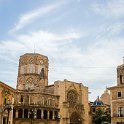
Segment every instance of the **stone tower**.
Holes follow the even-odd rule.
[[[123,64],[117,67],[117,84],[118,86],[123,85],[124,85],[124,62]]]
[[[48,58],[45,56],[41,55],[37,53],[27,53],[21,56],[20,55],[19,63],[18,72],[17,83],[17,87],[15,87],[19,90],[37,91],[41,91],[44,87],[48,85]]]
[[[112,87],[107,88],[110,90],[110,96],[111,100],[110,98],[111,104],[111,124],[123,124],[124,122],[124,61],[123,64],[118,66],[117,69],[117,85]]]

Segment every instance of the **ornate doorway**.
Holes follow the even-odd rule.
[[[70,118],[70,124],[82,124],[82,120],[80,115],[76,112],[72,113],[72,114]]]

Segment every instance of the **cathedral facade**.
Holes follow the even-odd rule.
[[[47,56],[42,55],[37,53],[27,53],[21,56],[20,55],[19,63],[17,80],[17,84],[16,89],[11,88],[7,90],[12,90],[12,92],[8,95],[12,96],[11,100],[8,96],[7,98],[3,95],[5,91],[6,87],[6,85],[7,84],[1,83],[5,85],[0,85],[1,92],[0,97],[1,101],[2,101],[0,105],[1,109],[1,120],[2,124],[90,124],[90,121],[91,123],[89,112],[90,114],[90,109],[88,101],[88,87],[85,86],[81,83],[66,80],[66,79],[62,81],[55,81],[52,85],[48,85],[48,70],[49,65]],[[4,107],[8,104],[5,104],[5,99],[10,101],[10,105],[11,109],[10,110],[6,116],[4,116],[5,111],[7,113],[7,109]]]

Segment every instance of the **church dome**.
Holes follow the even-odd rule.
[[[99,97],[93,102],[92,106],[103,106],[104,104],[99,98]]]

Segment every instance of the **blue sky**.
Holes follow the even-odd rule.
[[[19,56],[25,53],[34,52],[34,45],[35,43],[35,48],[38,53],[48,56],[49,60],[49,84],[51,84],[57,80],[62,80],[66,79],[84,84],[84,85],[89,87],[89,92],[92,92],[89,96],[90,100],[94,100],[104,91],[106,87],[113,86],[117,84],[116,79],[116,67],[123,63],[124,49],[124,1],[122,0],[59,0],[19,0],[0,0],[0,66],[0,80],[4,82],[13,87],[15,87],[17,78],[18,62]]]

